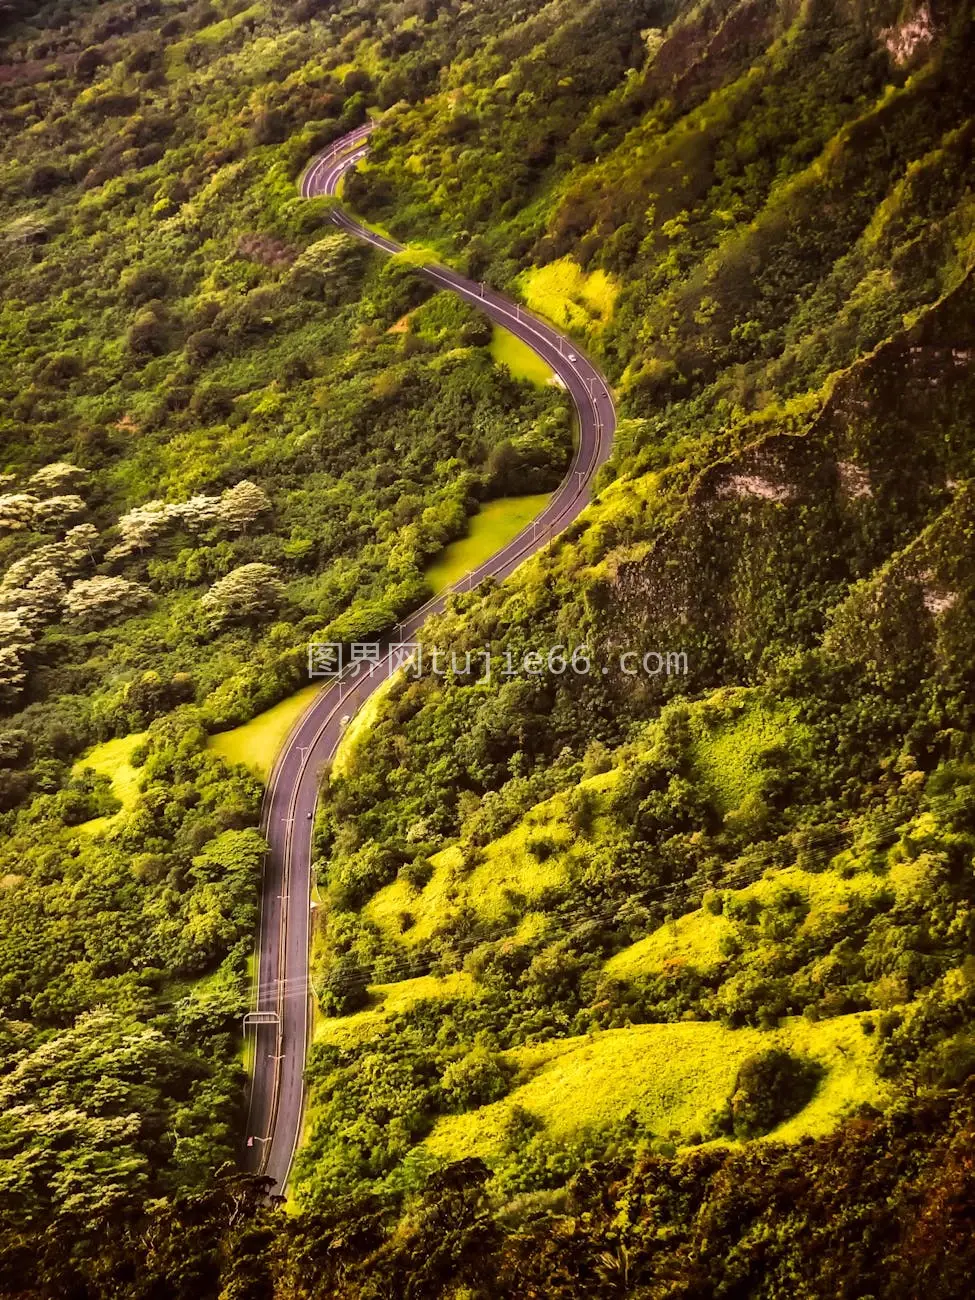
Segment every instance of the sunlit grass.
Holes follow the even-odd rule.
[[[872,1040],[862,1033],[859,1013],[813,1023],[794,1017],[771,1032],[753,1028],[729,1029],[715,1022],[687,1022],[645,1025],[519,1048],[506,1054],[528,1079],[502,1100],[467,1113],[440,1119],[426,1142],[435,1155],[451,1160],[475,1155],[489,1158],[498,1152],[512,1107],[520,1106],[540,1119],[550,1137],[565,1140],[585,1129],[605,1129],[630,1111],[656,1135],[682,1140],[706,1130],[711,1116],[731,1094],[740,1064],[753,1053],[776,1045],[815,1059],[825,1071],[814,1097],[800,1112],[768,1135],[784,1141],[828,1132],[855,1106],[881,1100],[885,1090],[872,1068]]]
[[[869,902],[891,887],[900,895],[908,896],[916,886],[917,872],[883,875],[863,872],[846,878],[831,869],[816,873],[787,867],[740,889],[721,891],[725,902],[732,899],[742,903],[754,899],[764,906],[773,906],[783,889],[802,898],[808,909],[797,933],[812,935],[864,901]],[[698,908],[674,920],[666,922],[644,938],[630,945],[608,960],[604,968],[607,974],[620,979],[631,979],[674,972],[686,964],[701,972],[712,970],[724,960],[720,941],[735,932],[735,924],[724,915]],[[773,957],[776,941],[770,940],[763,945]]]
[[[195,35],[194,39],[199,42],[207,44],[216,44],[221,42],[231,35],[237,27],[250,20],[259,20],[265,17],[267,12],[266,6],[261,3],[256,3],[228,18],[220,20],[200,29]]]
[[[239,727],[211,736],[207,747],[232,762],[243,764],[263,777],[269,774],[276,755],[293,725],[321,689],[321,685],[309,685]]]
[[[485,503],[471,519],[468,534],[448,545],[427,570],[425,575],[434,595],[450,588],[466,574],[476,568],[512,539],[543,510],[549,499],[549,494],[536,494],[520,497],[502,498]]]
[[[695,765],[714,798],[720,812],[725,813],[740,806],[743,800],[760,786],[762,775],[760,755],[771,747],[785,742],[789,737],[790,726],[788,718],[761,706],[742,692],[744,707],[738,716],[710,730],[700,729],[693,750]]]
[[[364,735],[373,725],[389,690],[398,675],[394,674],[379,685],[352,718],[339,743],[331,765],[332,775],[343,775],[346,771],[353,752]]]
[[[515,378],[526,380],[536,385],[541,386],[551,383],[554,377],[554,371],[529,345],[501,326],[494,325],[489,351],[496,363],[505,365]]]
[[[81,824],[76,828],[90,834],[100,833],[111,828],[119,817],[131,810],[137,800],[141,785],[141,771],[130,762],[132,753],[145,738],[146,732],[137,732],[124,737],[112,739],[94,747],[74,765],[75,774],[88,767],[109,778],[113,794],[122,804],[121,810],[114,815],[94,818]]]
[[[236,29],[248,21],[259,21],[267,16],[267,6],[263,3],[257,3],[229,17],[221,19],[201,28],[191,36],[170,45],[167,52],[166,63],[167,76],[172,79],[185,72],[187,67],[186,59],[187,51],[195,45],[217,46],[232,36]]]
[[[387,933],[409,945],[428,939],[460,912],[469,909],[482,919],[507,920],[515,928],[547,889],[565,884],[576,866],[573,855],[574,837],[566,818],[566,796],[561,794],[535,806],[512,830],[483,848],[483,860],[465,869],[461,850],[453,845],[430,858],[435,871],[426,886],[418,892],[400,878],[376,894],[364,908],[365,917]],[[541,861],[528,849],[529,841],[538,835],[551,842],[552,852]],[[596,791],[605,790],[619,775],[613,771],[590,779],[583,783]],[[404,930],[402,922],[407,913],[413,922]]]
[[[253,1074],[256,1052],[256,1037],[254,1033],[242,1034],[241,1043],[241,1061],[243,1069],[249,1077]],[[246,981],[248,1006],[255,1006],[256,998],[257,972],[257,954],[256,950],[249,954],[246,960]]]
[[[443,1000],[470,996],[474,988],[472,978],[463,972],[457,972],[443,977],[428,975],[387,984],[370,985],[368,991],[373,1005],[359,1012],[341,1017],[325,1017],[317,1013],[313,1041],[344,1047],[359,1043],[382,1031],[388,1018],[395,1013],[405,1011],[423,999]]]
[[[667,922],[649,935],[619,952],[606,963],[605,972],[615,978],[628,979],[663,972],[669,966],[688,964],[701,971],[711,969],[723,960],[720,944],[721,937],[734,929],[725,917],[699,909],[675,920]]]

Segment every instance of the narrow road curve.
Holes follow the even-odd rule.
[[[313,821],[322,767],[331,760],[341,737],[344,723],[390,674],[389,655],[377,665],[324,686],[292,730],[277,757],[265,796],[262,825],[270,848],[265,861],[258,944],[255,1010],[267,1021],[252,1028],[256,1040],[247,1133],[246,1166],[273,1179],[276,1195],[284,1192],[301,1131],[305,1065],[311,1021],[309,962]],[[563,335],[500,294],[437,264],[418,269],[439,287],[451,289],[530,346],[562,379],[576,407],[578,426],[577,447],[566,476],[541,513],[519,535],[455,585],[454,590],[469,590],[489,576],[502,579],[569,525],[589,503],[591,479],[610,453],[617,420],[611,395],[603,376]],[[303,197],[336,195],[341,178],[367,154],[371,123],[337,140],[311,163],[300,182]],[[429,601],[394,629],[386,643],[409,642],[428,616],[444,608],[446,593]],[[402,246],[363,227],[338,208],[332,218],[342,230],[390,254],[402,251]]]

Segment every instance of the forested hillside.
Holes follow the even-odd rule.
[[[519,0],[62,4],[2,7],[1,277],[0,722],[1,1291],[16,1296],[964,1296],[972,1274],[975,963],[975,312],[973,15],[967,2]],[[302,1143],[285,1215],[234,1168],[247,1096],[240,1040],[264,846],[257,827],[267,753],[239,738],[302,685],[305,643],[377,636],[431,592],[432,564],[483,503],[551,490],[572,452],[568,402],[557,387],[527,380],[485,318],[417,277],[418,250],[385,262],[329,224],[329,200],[299,200],[295,180],[316,150],[369,117],[381,119],[342,199],[363,218],[512,295],[568,332],[611,378],[620,415],[617,445],[586,515],[505,583],[452,597],[421,639],[454,655],[452,672],[393,680],[324,778],[316,836],[315,1024]],[[481,680],[479,654],[542,653],[541,670]],[[628,673],[621,654],[686,653],[688,674]]]
[[[304,686],[309,638],[375,635],[429,595],[425,569],[484,499],[554,487],[571,450],[567,401],[555,388],[529,385],[492,360],[489,322],[419,280],[407,257],[387,264],[330,226],[327,202],[299,200],[295,180],[309,153],[363,118],[368,76],[341,68],[347,49],[336,41],[311,65],[318,36],[292,15],[172,5],[57,7],[35,31],[11,39],[0,85],[3,119],[2,486],[0,490],[0,820],[0,983],[4,1029],[3,1201],[12,1222],[103,1211],[130,1197],[167,1195],[202,1184],[237,1152],[246,1101],[238,1038],[256,922],[263,840],[257,829],[262,785],[252,769],[230,763],[208,740]]]

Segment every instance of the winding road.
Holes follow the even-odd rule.
[[[257,957],[255,1011],[250,1017],[255,1045],[246,1145],[246,1167],[274,1179],[273,1194],[284,1193],[301,1131],[306,1057],[310,1035],[312,1003],[308,976],[311,922],[312,830],[321,770],[333,757],[347,720],[391,673],[390,655],[384,654],[377,665],[357,665],[358,676],[349,671],[323,688],[293,728],[275,761],[264,800],[262,827],[270,848],[265,860]],[[577,409],[577,446],[567,475],[540,514],[507,545],[456,584],[453,590],[469,590],[489,576],[501,580],[571,523],[589,503],[592,477],[610,453],[616,422],[612,395],[602,375],[564,336],[505,297],[442,266],[431,264],[418,270],[439,287],[451,289],[530,346],[561,377]],[[339,139],[312,161],[301,181],[304,197],[336,196],[341,179],[367,152],[371,123]],[[410,641],[428,616],[445,608],[446,593],[432,599],[394,628],[384,644]],[[389,254],[403,251],[403,246],[362,226],[339,208],[332,216],[339,228]]]

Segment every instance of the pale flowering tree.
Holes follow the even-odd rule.
[[[28,585],[34,577],[48,569],[53,569],[59,572],[63,555],[63,544],[55,543],[40,547],[17,560],[7,569],[0,584],[0,590],[18,590]]]
[[[87,507],[85,501],[75,493],[50,497],[38,501],[34,509],[32,524],[34,528],[40,531],[63,528],[70,522],[77,520],[87,513]]]
[[[77,582],[68,590],[64,602],[66,617],[84,627],[93,627],[120,620],[142,609],[152,601],[152,592],[142,584],[120,577],[98,575],[92,578]]]
[[[220,498],[199,494],[186,501],[175,506],[176,517],[186,527],[195,532],[204,530],[219,519]]]
[[[40,547],[17,560],[9,567],[0,583],[0,590],[22,588],[28,585],[34,577],[48,569],[52,569],[65,581],[79,575],[85,566],[94,561],[94,547],[98,540],[98,531],[92,524],[82,524],[70,529],[61,542],[53,543]]]
[[[0,589],[0,611],[18,612],[21,619],[34,633],[48,623],[57,621],[62,609],[66,591],[65,585],[55,570],[48,568],[40,571],[24,587]]]
[[[162,537],[178,528],[184,528],[196,535],[217,524],[232,533],[245,531],[258,518],[271,509],[271,502],[262,489],[246,480],[217,497],[198,494],[183,502],[150,501],[129,511],[118,520],[121,541],[108,552],[107,559],[117,559],[148,550]]]
[[[87,486],[90,478],[90,471],[65,462],[54,462],[38,470],[28,481],[28,486],[33,492],[56,495],[77,493]]]
[[[98,531],[93,524],[85,523],[69,529],[62,541],[65,571],[72,574],[78,573],[87,564],[93,564],[95,560],[95,551],[99,538]]]
[[[33,643],[32,632],[19,609],[0,611],[0,696],[8,699],[17,695],[26,680],[26,657]]]
[[[172,506],[160,500],[152,500],[128,512],[117,521],[122,541],[109,551],[107,559],[118,558],[149,549],[173,524]]]
[[[272,505],[271,500],[261,488],[247,479],[222,493],[217,510],[217,518],[224,527],[233,532],[244,532],[262,515],[271,511]]]
[[[201,606],[214,626],[234,621],[250,621],[272,614],[279,606],[284,590],[284,586],[274,566],[261,563],[251,563],[238,567],[214,584],[201,600]]]
[[[36,496],[26,493],[15,493],[0,496],[0,532],[24,531],[31,526],[38,500]]]

